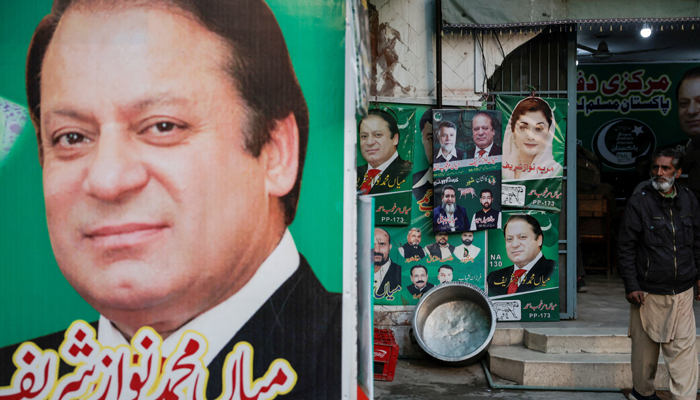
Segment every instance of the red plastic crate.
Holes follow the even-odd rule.
[[[374,380],[393,381],[398,357],[399,346],[396,342],[392,331],[388,329],[378,329],[374,328]]]

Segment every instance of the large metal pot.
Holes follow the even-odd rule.
[[[415,310],[412,323],[414,335],[421,348],[431,357],[445,364],[460,366],[476,362],[486,353],[494,335],[497,318],[493,305],[483,290],[471,284],[462,282],[448,282],[437,286],[422,296]]]

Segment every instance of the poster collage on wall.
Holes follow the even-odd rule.
[[[484,290],[494,303],[499,321],[546,321],[559,319],[559,300],[558,229],[561,204],[567,105],[565,100],[498,96],[495,110],[437,109],[384,104],[374,106],[391,114],[415,118],[413,122],[399,118],[397,126],[415,126],[414,132],[399,130],[401,139],[390,141],[394,146],[385,153],[397,152],[395,159],[407,159],[408,136],[413,136],[415,145],[412,169],[406,181],[412,182],[410,203],[405,215],[410,216],[408,223],[402,226],[390,219],[382,219],[388,206],[380,198],[403,194],[403,187],[387,195],[365,191],[376,198],[374,263],[375,267],[374,305],[393,306],[414,306],[426,292],[444,282],[467,282]],[[358,158],[358,192],[369,178],[365,172],[377,166],[372,163],[363,168],[364,159]],[[359,151],[370,155],[360,136]],[[387,122],[384,132],[377,132],[378,137],[390,135]],[[362,137],[364,120],[357,123]],[[369,130],[364,126],[365,139]],[[388,161],[393,153],[384,156]]]

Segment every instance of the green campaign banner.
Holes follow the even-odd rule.
[[[499,111],[491,111],[457,110],[446,109],[433,111],[433,120],[434,142],[433,153],[434,199],[433,232],[462,232],[483,230],[497,228],[501,226],[501,126],[501,116]]]
[[[502,196],[503,206],[509,207],[553,211],[557,212],[561,210],[561,193],[565,148],[566,117],[568,105],[566,99],[545,99],[537,97],[496,96],[496,109],[502,112],[504,125],[502,171],[503,192]]]
[[[435,286],[447,281],[462,281],[471,283],[483,289],[485,284],[486,248],[486,231],[436,235],[433,231],[433,108],[416,107],[416,118],[419,122],[414,132],[415,154],[412,175],[412,191],[409,226],[380,226],[380,215],[377,215],[373,253],[375,266],[374,285],[374,305],[397,306],[416,305],[422,295]],[[381,200],[379,195],[374,202]],[[392,108],[401,106],[391,104]]]
[[[375,270],[375,288],[374,297],[375,305],[394,305],[399,306],[416,305],[423,294],[441,283],[456,281],[467,282],[484,289],[485,285],[486,239],[486,231],[464,232],[458,235],[451,235],[441,232],[433,234],[429,225],[427,230],[416,227],[407,228],[395,227],[376,227],[374,252]]]
[[[416,128],[415,115],[417,109],[400,106],[374,105],[365,116],[358,120],[357,188],[359,194],[375,197],[375,220],[377,225],[386,226],[394,225],[401,226],[409,225],[411,202],[411,174],[413,169],[414,135]]]
[[[486,287],[488,295],[494,303],[499,321],[559,321],[559,277],[558,254],[559,248],[558,237],[559,214],[541,211],[509,211],[503,211],[504,225],[503,229],[488,230],[488,253]]]
[[[297,397],[327,399],[349,396],[342,383],[344,345],[354,349],[357,343],[343,343],[344,234],[355,226],[344,226],[345,161],[354,156],[345,152],[346,104],[355,109],[354,93],[345,94],[346,1],[338,0],[226,0],[110,2],[98,1],[40,0],[25,2],[0,2],[0,320],[0,398],[184,398]]]
[[[630,171],[635,169],[635,165],[650,155],[656,148],[672,146],[684,149],[688,139],[682,130],[678,119],[679,113],[678,100],[676,95],[678,83],[686,70],[698,67],[699,63],[651,63],[649,64],[600,64],[580,66],[577,73],[577,124],[578,138],[584,148],[593,151],[602,163],[604,171]]]

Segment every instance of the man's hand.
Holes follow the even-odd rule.
[[[643,305],[644,303],[644,293],[641,291],[635,291],[628,294],[626,294],[626,298],[629,303],[639,305]],[[696,296],[696,299],[700,301],[700,297]],[[700,285],[700,281],[698,281],[697,284]]]
[[[698,280],[696,281],[695,292],[695,297],[694,297],[696,301],[700,301],[700,280]]]

